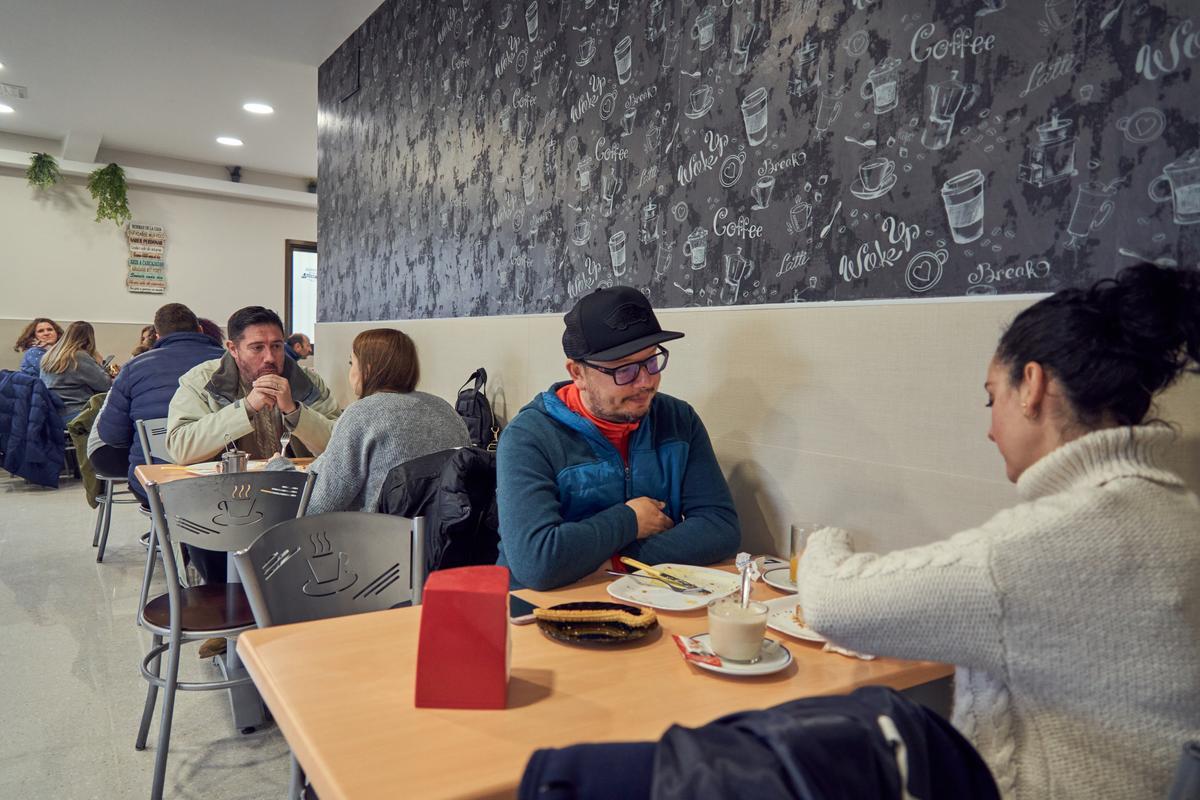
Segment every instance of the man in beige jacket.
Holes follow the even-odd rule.
[[[283,325],[277,314],[258,305],[237,310],[228,321],[226,351],[222,358],[201,363],[183,375],[169,407],[166,447],[175,464],[188,464],[211,459],[225,448],[227,437],[253,458],[267,458],[280,450],[281,437],[287,432],[292,433],[290,451],[296,456],[317,455],[324,450],[340,410],[322,379],[313,371],[300,366],[285,356]]]

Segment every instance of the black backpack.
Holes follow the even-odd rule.
[[[486,370],[481,367],[470,375],[459,391],[454,408],[465,422],[473,445],[495,450],[500,429],[485,393],[487,376]]]

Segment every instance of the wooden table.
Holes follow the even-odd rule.
[[[165,464],[155,464],[151,465],[140,465],[135,468],[135,474],[140,484],[145,487],[148,482],[165,483],[188,478],[199,477],[200,473],[188,471],[187,467]],[[314,458],[296,458],[291,460],[299,469],[304,470],[313,462]]]
[[[686,664],[669,634],[697,634],[707,629],[705,612],[658,612],[662,633],[641,642],[609,648],[568,646],[545,638],[535,625],[511,626],[512,654],[508,709],[497,712],[414,708],[414,675],[421,608],[415,607],[250,631],[239,638],[243,660],[291,747],[322,800],[406,797],[513,797],[528,758],[535,749],[585,742],[655,740],[673,723],[696,727],[732,711],[767,707],[805,696],[845,693],[869,683],[904,689],[949,676],[953,668],[941,664],[880,658],[870,662],[821,651],[821,645],[767,632],[787,645],[795,660],[783,673],[755,678],[731,678]],[[543,606],[574,600],[608,599],[603,575],[551,592],[520,591],[516,594]],[[754,596],[766,599],[784,594],[759,583]]]

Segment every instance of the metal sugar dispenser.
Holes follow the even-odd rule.
[[[227,433],[225,436],[226,448],[221,455],[221,473],[228,474],[248,471],[248,452],[237,449],[236,445]]]

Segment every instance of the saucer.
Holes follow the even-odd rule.
[[[794,593],[798,592],[798,585],[790,578],[790,566],[786,566],[781,568],[776,568],[766,571],[763,575],[763,579],[768,585],[785,592]]]
[[[596,53],[595,48],[591,52],[585,55],[581,53],[576,56],[575,63],[581,67],[586,66],[591,63]]]
[[[714,95],[710,94],[705,104],[699,109],[694,109],[689,105],[684,111],[685,116],[693,120],[698,119],[706,115],[713,105],[715,101]]]
[[[689,662],[697,667],[721,674],[736,676],[758,676],[771,674],[783,670],[792,663],[792,655],[784,645],[771,639],[763,638],[760,661],[752,663],[742,663],[723,660],[720,666],[695,661]],[[710,634],[704,633],[690,638],[694,641],[707,648],[711,647]]]
[[[893,172],[878,188],[872,191],[868,191],[862,182],[861,177],[854,180],[851,186],[850,190],[853,195],[859,199],[866,200],[871,200],[879,198],[890,191],[895,185],[897,181],[897,175]]]

